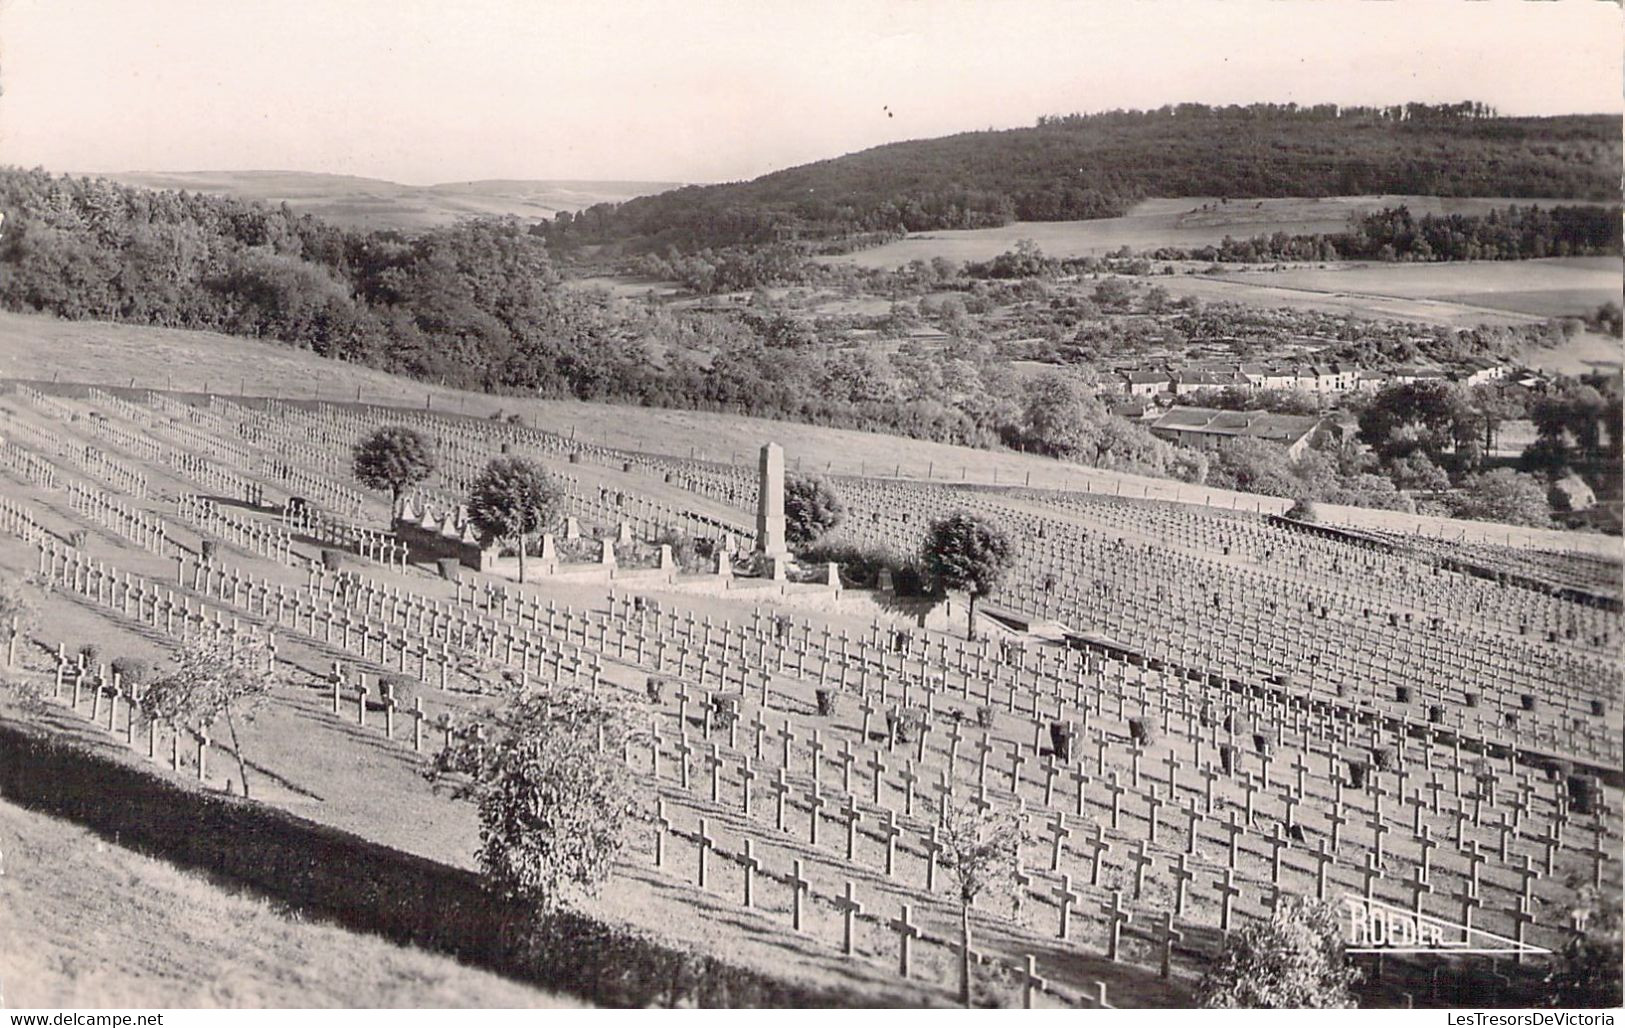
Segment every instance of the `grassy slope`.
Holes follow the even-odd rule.
[[[343,225],[366,228],[418,229],[442,225],[470,216],[515,216],[527,220],[548,219],[561,210],[575,211],[601,202],[615,202],[676,187],[676,183],[642,182],[523,180],[496,180],[417,186],[354,176],[278,171],[222,171],[171,173],[128,172],[104,175],[109,179],[137,186],[221,194],[274,204],[286,202],[297,212],[312,214]]]
[[[288,915],[264,900],[228,891],[198,875],[115,845],[88,830],[0,801],[0,848],[4,853],[4,874],[0,876],[0,971],[6,1004],[15,1008],[67,1006],[180,1007],[203,1006],[530,1007],[578,1004],[438,956]]]
[[[434,409],[483,416],[500,411],[521,414],[534,426],[615,447],[718,461],[753,463],[759,446],[772,439],[784,445],[788,466],[848,475],[886,475],[983,484],[1024,484],[1282,512],[1291,501],[1094,469],[1008,451],[987,451],[877,434],[772,421],[736,415],[482,395],[431,386],[365,368],[329,361],[286,346],[206,333],[55,319],[0,312],[0,378],[42,379],[231,393],[244,386],[253,395],[354,400],[358,386],[367,402],[421,407],[427,399]],[[1333,521],[1393,531],[1416,531],[1484,541],[1527,540],[1555,548],[1612,553],[1609,539],[1361,509],[1325,508]]]

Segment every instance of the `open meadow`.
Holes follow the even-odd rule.
[[[1277,232],[1293,234],[1329,234],[1347,230],[1350,220],[1388,207],[1406,206],[1415,214],[1477,214],[1510,204],[1550,206],[1557,201],[1495,198],[1371,195],[1315,198],[1229,199],[1214,197],[1153,198],[1142,201],[1123,217],[1061,222],[1017,222],[997,228],[919,232],[887,245],[822,259],[889,270],[912,261],[942,257],[955,261],[985,261],[1013,249],[1019,240],[1030,239],[1048,256],[1059,258],[1107,255],[1125,246],[1136,251],[1166,247],[1189,248],[1218,244],[1228,236],[1237,239]]]

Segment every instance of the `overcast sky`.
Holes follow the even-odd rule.
[[[1030,124],[1039,114],[1185,102],[1383,103],[1479,99],[1510,113],[1620,112],[1622,9],[1614,3],[1397,0],[1393,2],[1024,0],[855,0],[669,0],[0,0],[0,162],[70,171],[288,169],[367,175],[420,184],[480,178],[576,178],[711,181],[745,177],[894,140]]]

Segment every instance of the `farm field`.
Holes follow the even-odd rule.
[[[1195,297],[1207,301],[1322,311],[1359,317],[1389,318],[1460,327],[1488,324],[1529,324],[1560,316],[1577,316],[1592,312],[1602,303],[1619,300],[1625,267],[1619,258],[1559,258],[1523,261],[1420,264],[1347,264],[1230,270],[1214,274],[1186,274],[1154,279],[1173,295]]]
[[[1278,271],[1263,269],[1203,276],[1221,281],[1339,295],[1424,299],[1547,317],[1588,313],[1604,302],[1619,300],[1625,277],[1625,263],[1618,258],[1588,257],[1509,261],[1455,262],[1420,264],[1339,264],[1327,269],[1296,267]]]
[[[488,180],[416,186],[365,177],[284,171],[207,171],[186,173],[125,172],[100,176],[114,181],[147,188],[212,193],[272,204],[286,203],[295,211],[354,228],[413,230],[435,228],[473,217],[516,217],[529,221],[550,219],[560,211],[576,211],[599,203],[620,201],[677,187],[679,183],[643,182],[523,180]]]
[[[1138,204],[1125,217],[1065,222],[1018,222],[996,228],[957,231],[941,230],[919,233],[882,246],[822,260],[886,269],[939,256],[956,261],[984,261],[1013,248],[1018,240],[1031,239],[1050,257],[1103,256],[1124,246],[1134,250],[1215,245],[1228,236],[1237,239],[1280,231],[1296,234],[1332,233],[1347,230],[1349,219],[1388,207],[1406,206],[1415,214],[1475,214],[1510,204],[1550,206],[1563,201],[1496,198],[1455,198],[1373,195],[1315,198],[1230,199],[1226,204],[1218,197],[1151,198]]]
[[[0,378],[75,381],[109,386],[221,392],[228,396],[255,382],[250,394],[299,399],[354,400],[359,388],[363,400],[479,417],[518,413],[530,426],[630,450],[728,463],[748,463],[764,440],[783,444],[788,466],[840,475],[878,475],[982,485],[1019,485],[1206,504],[1219,508],[1279,512],[1291,501],[1093,468],[1010,451],[990,451],[865,432],[781,422],[739,415],[486,395],[425,384],[283,346],[216,334],[56,319],[0,311]],[[1611,542],[1598,537],[1356,508],[1325,507],[1327,514],[1350,526],[1504,543],[1527,540],[1554,547],[1608,553]]]
[[[10,1008],[75,1007],[556,1007],[580,1004],[420,950],[295,916],[266,899],[225,888],[201,875],[121,846],[84,828],[0,800],[0,849],[4,854],[4,874],[0,876],[0,983]]]

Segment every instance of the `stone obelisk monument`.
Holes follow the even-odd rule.
[[[775,443],[768,443],[761,448],[759,463],[759,495],[756,528],[756,552],[768,558],[784,558],[790,555],[785,539],[784,494],[784,456],[782,447]]]

